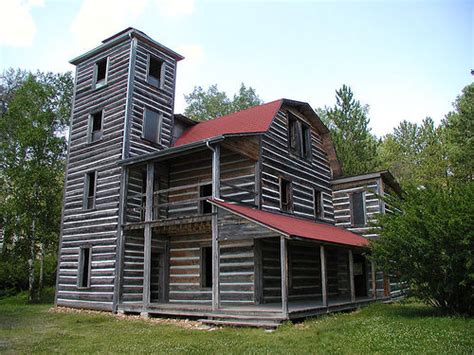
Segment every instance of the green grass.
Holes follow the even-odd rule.
[[[69,353],[114,352],[205,353],[353,353],[359,354],[368,353],[427,353],[472,354],[474,350],[474,319],[442,316],[435,309],[419,304],[375,304],[361,310],[350,313],[341,313],[308,320],[296,325],[286,323],[271,334],[261,329],[235,328],[223,328],[212,331],[189,329],[167,324],[155,324],[141,320],[120,320],[108,314],[48,313],[51,304],[27,304],[23,295],[0,300],[0,352],[12,353],[51,352]]]

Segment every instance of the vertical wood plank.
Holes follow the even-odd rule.
[[[284,317],[288,317],[288,260],[287,245],[287,241],[284,236],[280,236],[280,249],[281,271],[281,290],[282,312]]]
[[[143,293],[143,306],[146,310],[150,303],[150,288],[151,266],[151,247],[152,229],[150,224],[146,222],[144,229],[144,270]],[[145,221],[148,222],[152,220],[153,214],[153,205],[154,167],[154,163],[147,163],[146,190],[146,198]]]
[[[355,290],[354,279],[353,260],[353,255],[352,250],[349,250],[348,252],[349,266],[349,272],[350,288],[351,302],[355,302]]]
[[[326,265],[325,248],[322,244],[320,247],[321,274],[321,281],[322,299],[322,303],[324,307],[327,307],[328,303],[327,284],[327,274]]]
[[[256,304],[261,304],[263,301],[263,277],[262,256],[261,241],[257,239],[254,239],[254,266],[255,264],[254,271],[254,299]]]
[[[372,260],[371,262],[371,275],[372,289],[373,293],[372,295],[373,299],[375,299],[377,298],[376,283],[376,273],[375,264]]]
[[[220,306],[219,276],[220,270],[220,254],[218,236],[218,207],[214,205],[212,207],[212,276],[212,310],[218,310]],[[213,150],[212,159],[212,197],[217,199],[220,198],[220,146],[216,145]]]

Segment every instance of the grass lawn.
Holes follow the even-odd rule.
[[[108,314],[50,313],[51,304],[28,305],[24,296],[0,299],[0,352],[12,353],[51,352],[72,353],[113,352],[234,353],[432,353],[461,353],[472,354],[474,350],[474,320],[469,318],[440,316],[433,308],[418,304],[375,304],[355,312],[325,316],[308,320],[297,325],[285,324],[272,333],[259,329],[237,328],[220,328],[212,331],[188,329],[168,324],[156,324],[138,319],[132,320],[118,319]]]

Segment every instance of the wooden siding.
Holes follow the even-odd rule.
[[[91,58],[77,66],[77,77],[71,124],[69,154],[64,202],[64,214],[58,276],[57,301],[59,305],[82,306],[88,308],[111,309],[114,289],[116,246],[121,170],[115,163],[122,157],[122,150],[128,69],[130,57],[130,42],[126,41],[110,49]],[[86,245],[91,246],[92,257],[90,287],[82,289],[77,287],[79,248]],[[95,208],[91,210],[83,210],[84,176],[88,171],[96,171],[97,178]],[[89,113],[103,108],[103,137],[96,142],[88,143]],[[107,84],[99,89],[92,89],[95,62],[104,57],[109,57]]]
[[[312,149],[312,159],[308,160],[290,155],[288,147],[288,124],[287,113],[281,109],[277,114],[267,133],[262,138],[262,208],[268,210],[280,210],[279,176],[285,177],[292,181],[293,195],[293,207],[295,215],[308,218],[315,219],[314,212],[313,189],[318,189],[322,191],[324,203],[324,219],[332,223],[334,215],[332,203],[332,193],[330,184],[331,172],[327,155],[323,147],[321,137],[315,129],[311,127]]]
[[[129,157],[134,156],[170,147],[172,140],[172,135],[174,100],[175,80],[177,63],[175,59],[139,40],[137,44],[132,89],[131,115],[129,151]],[[145,108],[158,112],[162,115],[161,127],[159,143],[157,144],[142,139],[143,123],[143,116]],[[164,86],[160,88],[155,87],[147,82],[147,77],[148,55],[150,54],[163,61],[165,66],[164,73]]]

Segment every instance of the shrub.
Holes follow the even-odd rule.
[[[407,187],[403,199],[391,198],[388,202],[394,212],[379,216],[377,226],[381,228],[380,239],[370,242],[375,262],[386,271],[400,275],[400,280],[408,282],[414,295],[427,302],[452,313],[474,314],[474,215],[473,211],[474,191],[474,181],[441,187],[437,186]]]

